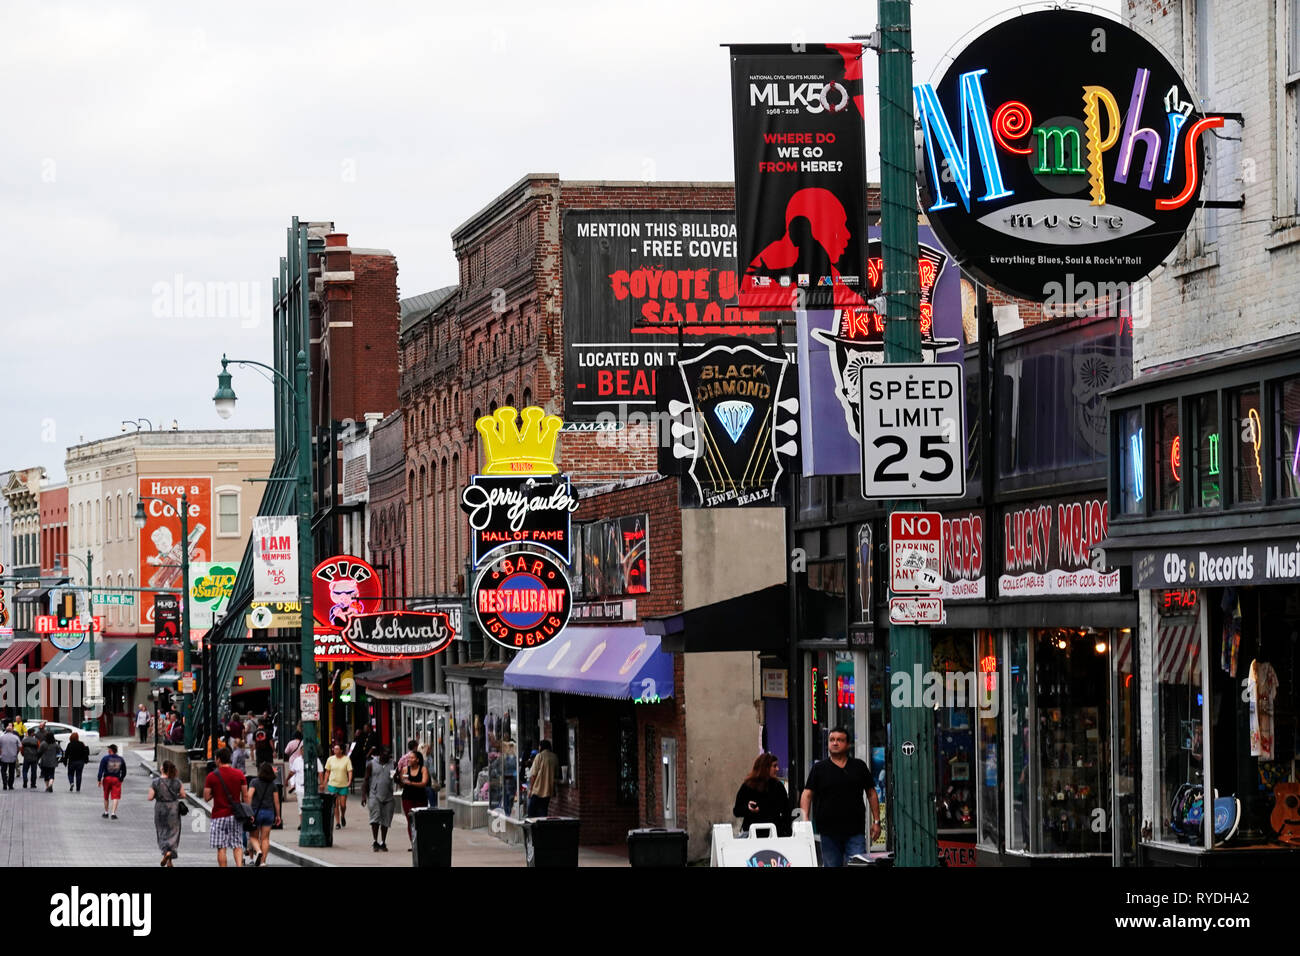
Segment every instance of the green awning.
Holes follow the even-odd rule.
[[[98,640],[95,644],[95,658],[101,662],[102,677],[105,682],[132,683],[137,679],[136,645],[135,641],[116,641]],[[71,651],[63,652],[48,663],[41,671],[42,675],[56,679],[62,676],[84,673],[84,666],[89,656],[89,641]]]

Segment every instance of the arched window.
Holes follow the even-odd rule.
[[[426,507],[428,489],[426,468],[422,464],[420,471],[418,507],[418,517],[419,527],[416,542],[416,552],[419,557],[418,574],[421,593],[425,593],[428,571]]]
[[[100,543],[100,534],[102,533],[101,516],[101,506],[97,497],[94,503],[94,514],[93,523],[95,538],[95,543]]]
[[[531,407],[533,403],[531,389],[526,386],[523,393],[523,403],[524,407]]]
[[[128,518],[127,519],[127,534],[128,540],[133,540],[135,536],[135,526],[134,522],[135,508],[134,492],[128,492],[127,497]]]
[[[451,564],[455,566],[449,570],[449,594],[455,590],[455,583],[462,566],[462,553],[459,538],[461,522],[453,523],[450,545],[452,558]],[[453,454],[451,465],[451,474],[453,493],[460,485],[460,471],[459,456],[458,452]]]
[[[118,540],[123,540],[123,500],[120,491],[117,496],[117,525],[116,534]]]
[[[506,401],[506,405],[510,407],[516,407],[514,401],[514,397],[513,393],[507,395]]]
[[[112,515],[113,504],[111,496],[106,496],[104,504],[104,542],[112,541],[113,513]]]

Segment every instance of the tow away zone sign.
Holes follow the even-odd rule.
[[[942,600],[937,597],[905,596],[903,597],[892,597],[890,601],[890,624],[941,624],[944,616]]]

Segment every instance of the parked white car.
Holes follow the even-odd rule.
[[[83,730],[68,724],[49,721],[45,721],[45,727],[47,731],[53,731],[55,738],[62,747],[66,748],[72,732],[78,732],[79,740],[88,746],[92,755],[96,755],[100,750],[100,733],[95,730]],[[30,729],[37,730],[40,726],[40,721],[31,721],[28,725]]]

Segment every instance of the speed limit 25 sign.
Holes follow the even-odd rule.
[[[862,494],[865,499],[885,499],[962,497],[965,493],[965,465],[962,366],[957,364],[905,364],[862,365],[860,373],[860,428],[862,459]]]

